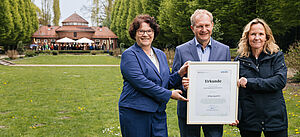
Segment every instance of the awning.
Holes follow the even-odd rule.
[[[87,38],[82,38],[78,40],[77,39],[76,43],[94,43],[94,41]]]
[[[55,42],[64,43],[69,43],[76,42],[74,40],[67,37],[60,39]]]

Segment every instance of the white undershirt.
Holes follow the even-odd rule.
[[[150,55],[147,55],[149,58],[153,63],[156,67],[159,72],[160,72],[159,65],[159,63],[157,57],[154,53],[152,49],[151,48]]]

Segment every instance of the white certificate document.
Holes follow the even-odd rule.
[[[237,86],[238,74],[239,65],[238,62],[190,62],[189,66],[188,75],[190,80],[189,87],[187,94],[189,101],[187,104],[187,124],[229,124],[234,123],[237,118],[237,98],[238,90]]]

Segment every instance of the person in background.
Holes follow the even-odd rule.
[[[53,50],[54,48],[54,44],[52,42],[51,45],[50,50]]]
[[[288,130],[287,132],[288,125],[287,112],[285,102],[282,91],[286,84],[287,76],[287,68],[284,59],[284,55],[276,44],[271,29],[264,20],[257,18],[248,23],[245,27],[241,38],[238,45],[238,55],[235,60],[240,62],[240,78],[238,83],[239,89],[239,122],[238,126],[242,137],[261,137],[261,133],[263,132],[265,137],[288,137]]]
[[[175,53],[172,70],[174,72],[178,71],[183,64],[187,61],[198,61],[202,62],[215,61],[231,61],[229,47],[215,40],[211,37],[214,24],[213,22],[213,18],[212,14],[208,11],[204,9],[197,9],[191,17],[191,28],[195,36],[193,39],[181,45],[176,47]],[[200,137],[201,126],[203,130],[205,137],[222,137],[223,131],[223,125],[191,125],[187,125],[187,103],[184,101],[178,100],[177,108],[178,120],[180,132],[181,137]],[[176,87],[183,91],[183,96],[186,97],[187,95],[186,89],[184,87],[180,82]],[[183,78],[183,82],[187,79]]]
[[[148,15],[137,15],[131,24],[129,29],[129,33],[132,39],[136,41],[135,43],[122,54],[120,67],[123,78],[123,89],[119,101],[119,115],[122,137],[168,137],[167,124],[167,118],[165,110],[168,102],[170,98],[178,100],[187,101],[187,99],[181,96],[182,90],[172,90],[174,91],[167,90],[177,83],[181,83],[181,77],[185,75],[187,71],[187,62],[176,72],[171,75],[165,53],[160,50],[153,47],[152,43],[159,33],[159,27],[154,18]]]

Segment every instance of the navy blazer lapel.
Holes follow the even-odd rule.
[[[162,81],[162,78],[160,74],[161,74],[163,70],[162,66],[163,68],[163,62],[162,64],[163,58],[165,56],[163,56],[158,52],[156,48],[152,48],[154,53],[156,54],[159,64],[159,68],[160,70],[159,72],[155,66],[151,60],[151,62],[153,65],[157,73],[161,79]]]
[[[195,61],[200,61],[196,46],[195,40],[193,39],[187,44],[189,44],[188,47]]]
[[[215,45],[215,41],[212,37],[211,39],[211,48],[209,57],[209,61],[214,61],[216,56],[212,55],[217,52],[214,50],[216,50]]]
[[[146,54],[142,49],[143,48],[140,48],[137,44],[136,42],[134,45],[136,50],[144,61],[151,66],[151,68],[155,70],[156,74],[158,75],[161,80],[162,80],[162,77],[161,77],[159,72],[158,71],[156,67]],[[160,65],[161,65],[160,60],[158,56],[157,54],[157,56],[158,60]]]

